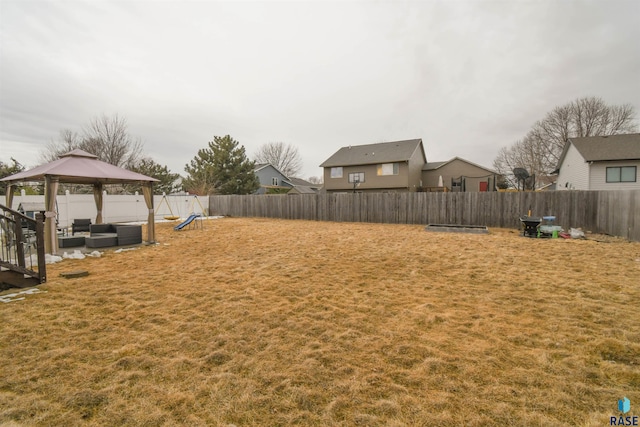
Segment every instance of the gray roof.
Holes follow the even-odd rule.
[[[569,138],[568,140],[578,151],[587,162],[598,161],[631,160],[640,160],[640,134],[629,134],[605,136],[599,136],[575,138]],[[569,147],[569,143],[566,143],[557,167],[559,168],[564,158]]]
[[[467,160],[456,156],[448,161],[434,162],[430,162],[425,164],[422,169],[424,171],[434,170],[438,169],[443,166],[457,160],[487,171],[493,174],[497,173],[491,169],[485,167]]]
[[[24,212],[31,211],[46,211],[45,203],[43,202],[30,202],[22,201],[18,207],[18,211]]]
[[[314,188],[307,186],[301,186],[297,185],[291,189],[289,193],[310,194],[315,194],[318,192],[316,188]]]
[[[271,165],[268,163],[255,163],[254,167],[254,171],[257,171],[265,167]]]
[[[362,145],[343,147],[340,149],[319,166],[322,167],[347,166],[353,165],[374,164],[398,162],[409,160],[422,143],[421,139],[408,140]]]
[[[424,165],[422,169],[423,170],[433,170],[437,169],[443,165],[449,162],[450,161],[443,161],[439,162],[429,162]]]
[[[258,172],[265,168],[270,167],[272,168],[278,173],[284,177],[288,179],[289,179],[286,175],[275,166],[269,163],[263,163],[261,164],[255,164],[254,168],[254,172]]]
[[[287,179],[292,185],[297,186],[317,187],[322,186],[320,185],[316,185],[309,182],[303,179],[295,177],[291,177]]]

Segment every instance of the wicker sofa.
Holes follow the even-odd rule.
[[[90,237],[85,238],[85,243],[88,248],[93,248],[115,246],[120,246],[138,244],[142,243],[142,227],[138,225],[101,224],[92,224],[90,227]]]

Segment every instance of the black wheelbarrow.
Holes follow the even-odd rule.
[[[542,218],[538,217],[522,216],[524,217],[519,217],[523,227],[523,236],[528,237],[538,237],[538,229],[542,221]]]

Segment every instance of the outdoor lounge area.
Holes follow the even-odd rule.
[[[89,236],[76,235],[70,236],[63,236],[58,238],[59,248],[65,248],[80,247],[85,246],[88,248],[99,248],[140,244],[142,243],[142,227],[139,225],[117,224],[92,224],[89,228]]]
[[[103,224],[103,196],[105,184],[137,184],[141,186],[147,212],[146,241],[155,243],[155,231],[153,209],[153,184],[157,179],[121,168],[99,160],[97,156],[79,149],[74,149],[49,163],[0,179],[7,184],[6,205],[11,207],[15,187],[21,182],[44,181],[44,206],[45,210],[44,239],[45,253],[57,255],[59,248],[77,247],[84,243],[89,248],[127,245],[142,243],[141,227],[110,224]],[[91,224],[92,218],[76,219],[72,225],[72,236],[59,236],[56,224],[56,196],[59,183],[67,183],[92,185],[96,208],[95,224]],[[75,232],[90,231],[90,236],[75,236]],[[134,227],[121,229],[121,227]]]
[[[119,246],[142,243],[142,227],[138,225],[101,224],[94,224],[90,226],[90,236],[85,238],[85,245],[89,248],[97,248],[113,246]]]

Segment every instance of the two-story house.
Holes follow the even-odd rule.
[[[321,186],[313,184],[300,178],[290,177],[285,176],[278,168],[268,163],[256,164],[254,167],[254,172],[258,178],[260,185],[259,189],[254,194],[316,194]]]
[[[254,172],[258,178],[260,186],[254,194],[268,194],[270,193],[275,194],[288,192],[293,186],[288,182],[287,183],[288,178],[274,166],[268,163],[256,164],[254,167]]]
[[[416,191],[421,185],[422,168],[426,162],[426,158],[421,138],[401,141],[342,147],[319,166],[324,168],[324,190],[328,192],[347,192],[351,191],[366,192],[379,192]]]
[[[559,160],[556,190],[625,190],[640,189],[640,182],[638,178],[638,170],[640,166],[640,133],[619,135],[572,138],[568,139]]]

